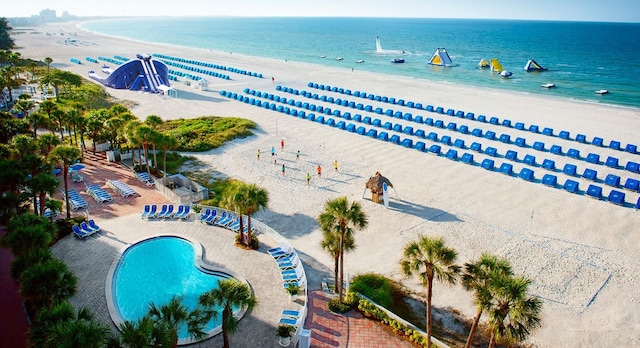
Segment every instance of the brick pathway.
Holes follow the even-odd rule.
[[[364,317],[358,312],[353,310],[343,315],[333,313],[327,310],[327,302],[330,298],[325,292],[318,290],[309,292],[308,313],[304,328],[311,329],[311,348],[338,347],[363,348],[385,347],[383,348],[392,347],[405,348],[414,347],[410,343],[398,337],[392,332],[381,325]]]

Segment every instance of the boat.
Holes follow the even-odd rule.
[[[357,60],[356,63],[364,63],[364,60]]]
[[[341,57],[336,57],[335,60],[337,61],[341,61],[345,58]]]
[[[326,58],[326,55],[321,55],[320,58]]]
[[[552,88],[556,87],[556,85],[552,83],[548,83],[541,85],[541,87],[546,88]]]
[[[595,93],[601,95],[608,94],[609,92],[609,91],[605,89],[603,89],[595,91]]]
[[[403,63],[406,61],[402,58],[394,58],[396,59],[392,59],[391,62],[394,63]]]

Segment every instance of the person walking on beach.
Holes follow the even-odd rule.
[[[284,139],[282,139],[281,142],[281,148],[282,152],[284,148],[285,143],[284,145]]]
[[[276,78],[272,77],[272,83],[275,83],[275,79]]]
[[[272,145],[271,151],[272,159],[275,154],[275,149]]]
[[[282,164],[282,175],[285,176],[285,164]]]
[[[261,160],[260,159],[261,152],[260,149],[258,149],[257,154],[257,160]]]
[[[300,154],[300,150],[298,150],[296,154],[296,160],[299,160]]]
[[[310,184],[310,179],[311,177],[309,172],[307,172],[306,177],[307,182],[307,186],[311,185]]]
[[[322,177],[321,176],[322,169],[320,165],[318,165],[317,169],[317,173],[318,177]]]
[[[336,159],[333,163],[334,168],[335,172],[338,172],[338,162]]]

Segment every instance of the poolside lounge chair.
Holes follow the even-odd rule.
[[[87,193],[91,196],[99,203],[109,202],[113,200],[113,199],[110,194],[100,187],[99,185],[95,184],[87,185],[85,182],[85,186],[87,190]]]
[[[292,256],[283,258],[282,260],[275,260],[277,261],[277,265],[281,270],[294,269],[297,267],[300,261],[298,256],[297,253],[292,253]]]
[[[107,184],[111,187],[123,197],[128,197],[137,195],[137,192],[134,190],[128,185],[118,180],[107,180]]]
[[[82,239],[89,235],[86,232],[82,231],[78,225],[73,225],[72,228],[73,233],[77,238]]]
[[[283,283],[283,288],[287,288],[291,285],[297,286],[297,287],[301,288],[305,286],[306,284],[306,282],[304,278],[303,277],[300,281],[296,281],[292,282]]]
[[[97,225],[96,225],[95,221],[91,219],[91,220],[88,221],[88,225],[96,232],[100,232],[101,230],[101,228]]]
[[[147,173],[145,172],[138,172],[140,173],[135,173],[136,177],[142,182],[146,184],[148,187],[153,186],[155,183],[155,178]]]
[[[81,230],[89,235],[91,235],[99,231],[94,229],[87,224],[87,222],[83,222],[80,224],[80,228]]]
[[[232,213],[224,212],[223,213],[222,217],[215,222],[215,224],[222,227],[226,227],[229,224],[234,220],[234,217]]]
[[[240,228],[240,217],[238,216],[235,220],[227,225],[227,228],[237,233]]]
[[[142,211],[141,217],[142,219],[147,218],[150,213],[151,207],[151,205],[145,205],[144,208],[143,213]]]
[[[149,214],[147,214],[146,218],[149,219],[149,218],[153,218],[157,217],[158,212],[157,211],[157,205],[152,205]]]
[[[301,316],[301,312],[296,310],[282,310],[281,315],[282,318],[291,317],[289,318],[295,319],[300,317]]]
[[[184,213],[185,206],[183,205],[179,205],[176,212],[173,214],[172,218],[177,219],[181,218],[183,213]]]
[[[174,214],[174,206],[172,205],[168,205],[166,211],[161,217],[159,213],[158,218],[172,218]]]
[[[218,215],[216,209],[211,209],[208,214],[203,221],[204,222],[208,224],[214,224],[221,216]]]
[[[199,221],[204,223],[209,218],[212,213],[212,210],[208,208],[206,208],[204,212],[199,216]]]
[[[188,219],[191,213],[190,208],[192,208],[188,205],[185,205],[184,208],[183,213],[177,218],[184,219]]]
[[[283,241],[280,245],[280,246],[267,250],[267,253],[272,256],[276,260],[287,256],[292,253],[291,252],[291,247]]]
[[[156,213],[158,214],[152,217],[156,218],[163,218],[166,213],[168,209],[168,205],[164,204],[163,204],[159,213]]]
[[[286,325],[290,325],[295,327],[299,324],[298,319],[294,319],[289,317],[284,317],[280,319],[279,324]]]

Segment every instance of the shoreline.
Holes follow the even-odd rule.
[[[178,99],[168,99],[143,93],[106,89],[115,98],[132,100],[139,104],[130,110],[141,119],[153,113],[166,120],[208,115],[244,117],[259,124],[254,136],[238,140],[206,153],[193,154],[213,171],[267,188],[270,194],[270,208],[255,217],[288,237],[306,264],[326,271],[332,269],[333,261],[319,246],[322,236],[314,221],[325,201],[343,195],[360,202],[370,219],[369,228],[356,234],[357,249],[345,255],[345,266],[351,274],[370,271],[380,273],[402,282],[414,290],[423,291],[414,279],[402,279],[397,265],[403,245],[421,235],[444,236],[445,242],[458,250],[460,264],[476,258],[485,251],[510,259],[516,273],[532,278],[531,292],[544,300],[542,327],[534,332],[528,342],[540,347],[598,345],[634,346],[637,342],[636,334],[640,327],[640,301],[635,294],[640,283],[640,235],[640,212],[481,169],[322,125],[221,97],[219,90],[239,92],[248,88],[274,93],[277,84],[312,91],[306,84],[311,81],[410,100],[463,110],[553,128],[556,132],[565,129],[592,137],[637,144],[640,119],[640,111],[602,105],[543,98],[500,91],[445,85],[404,77],[253,57],[124,40],[83,32],[78,37],[96,45],[66,46],[33,34],[24,34],[15,41],[23,43],[22,55],[33,59],[54,58],[53,66],[75,72],[85,77],[90,64],[72,65],[68,58],[114,54],[131,55],[143,49],[151,51],[161,48],[169,54],[218,63],[263,73],[264,79],[234,75],[231,81],[210,81],[210,91],[197,90],[178,83]],[[518,133],[512,128],[491,125],[345,96],[351,100],[414,113],[492,130],[526,137],[529,145],[536,141],[576,148],[584,154],[591,152],[620,157],[621,161],[640,161],[640,155],[589,146],[531,133]],[[377,170],[391,180],[397,191],[389,210],[363,198],[364,181]],[[470,294],[461,289],[435,285],[434,306],[455,308],[471,318],[475,313]],[[278,163],[288,163],[286,177],[269,161],[256,161],[255,150],[262,149],[265,155],[272,145],[279,149],[280,139],[285,139],[287,146],[278,156]],[[501,154],[515,146],[421,125],[426,129],[464,139],[467,144],[477,140],[485,146],[495,146]],[[559,168],[565,163],[578,163],[581,169],[592,165],[563,156],[555,157],[548,152],[535,152],[530,148],[517,148],[520,160],[525,153],[535,154],[539,161],[546,157],[555,159]],[[314,178],[312,185],[305,186],[304,173],[313,171],[317,164],[324,166],[323,178]],[[636,178],[640,176],[598,165],[599,177],[612,173]],[[635,202],[639,194],[627,191],[627,201]],[[333,160],[339,160],[340,172],[330,170]],[[538,180],[545,172],[538,167],[534,169]],[[585,190],[589,181],[575,178]],[[296,149],[304,153],[300,161],[295,160]],[[477,162],[487,156],[475,152]],[[563,180],[567,177],[560,172],[555,172]],[[514,168],[523,166],[521,161],[514,164]],[[393,119],[406,125],[415,124]],[[278,93],[289,98],[293,95]]]

